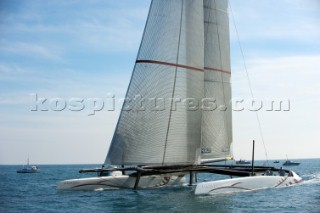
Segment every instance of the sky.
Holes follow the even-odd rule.
[[[104,161],[118,119],[120,102],[116,101],[116,111],[109,111],[113,105],[108,102],[113,93],[116,98],[122,98],[126,92],[140,43],[151,0],[104,0],[83,1],[77,0],[61,1],[51,1],[1,0],[0,5],[0,164],[24,164],[29,155],[31,164],[99,164]],[[300,158],[320,158],[320,143],[318,135],[320,131],[320,98],[320,0],[230,0],[231,9],[234,19],[230,16],[231,57],[232,71],[232,96],[240,100],[251,98],[244,62],[247,68],[255,99],[267,104],[272,100],[290,100],[290,111],[267,111],[265,107],[258,111],[264,141],[269,159]],[[252,140],[256,139],[256,159],[266,159],[255,111],[244,110],[233,112],[233,149],[235,158],[243,158],[250,159]],[[83,99],[85,108],[80,111],[73,105],[75,100]],[[55,99],[66,104],[66,108],[62,105],[55,106]],[[243,60],[239,46],[240,40],[245,60]],[[104,109],[100,111],[102,98],[105,102]],[[238,32],[239,40],[235,29],[235,25]],[[48,99],[42,104],[43,99]]]

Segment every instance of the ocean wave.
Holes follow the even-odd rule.
[[[304,174],[302,178],[305,180],[301,183],[304,184],[320,184],[320,172],[318,173],[314,173]]]

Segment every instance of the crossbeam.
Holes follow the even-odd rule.
[[[78,171],[81,173],[100,172],[98,173],[117,171],[130,171],[134,172],[129,175],[135,177],[140,176],[146,176],[166,174],[177,173],[189,173],[193,172],[198,173],[211,173],[224,175],[239,176],[239,177],[250,176],[252,175],[252,169],[250,166],[238,165],[225,165],[201,164],[199,165],[182,165],[160,166],[138,166],[134,167],[112,168],[107,168],[82,170]],[[255,173],[262,173],[268,170],[275,171],[280,171],[277,168],[268,166],[255,166]],[[287,173],[291,171],[288,170],[282,170]]]

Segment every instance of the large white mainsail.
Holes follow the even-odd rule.
[[[227,0],[152,0],[144,33],[134,69],[127,93],[126,98],[110,147],[105,163],[111,165],[163,165],[200,164],[201,158],[207,160],[230,156],[230,145],[232,140],[231,123],[231,110],[228,105],[226,112],[218,109],[207,111],[200,110],[203,97],[216,99],[216,105],[225,105],[231,101],[230,77],[229,34],[227,8]],[[187,108],[190,98],[195,100],[201,104],[195,108]],[[155,103],[159,103],[165,100],[165,107],[155,107]]]
[[[127,99],[123,107],[106,160],[106,164],[117,165],[128,165],[132,164],[139,165],[145,165],[149,164],[156,165],[189,164],[193,164],[199,161],[200,157],[201,129],[201,110],[188,110],[179,101],[172,101],[170,99],[184,100],[188,98],[198,99],[203,97],[204,68],[204,46],[203,1],[195,0],[153,0],[151,6],[139,52],[126,97]],[[154,109],[154,98],[158,101],[165,100],[166,104],[165,109]],[[180,103],[176,109],[176,102]],[[140,98],[144,99],[141,103]]]
[[[209,98],[215,101],[214,108],[218,107],[214,110],[203,110],[202,125],[202,145],[201,147],[202,153],[201,157],[203,161],[206,161],[226,158],[231,156],[231,152],[230,148],[232,141],[232,124],[231,101],[231,88],[230,79],[231,75],[230,56],[229,22],[228,13],[228,1],[224,0],[204,0],[204,53],[204,66],[205,71],[204,84],[204,92],[205,98]]]

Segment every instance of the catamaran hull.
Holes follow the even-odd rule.
[[[137,178],[125,175],[121,175],[119,176],[114,176],[98,177],[88,178],[74,179],[62,181],[58,184],[57,189],[60,190],[83,190],[90,191],[105,190],[116,189],[129,188],[133,189]],[[184,185],[186,182],[184,175],[171,176],[161,175],[156,175],[152,176],[145,176],[141,177],[139,183],[138,188],[158,188],[166,186]]]
[[[273,188],[283,187],[295,185],[303,181],[303,179],[296,174],[297,173],[292,172],[292,176],[257,176],[237,178],[232,179],[215,181],[200,183],[197,186],[195,192],[196,195],[217,194],[229,193],[242,192],[246,192],[260,189]]]

